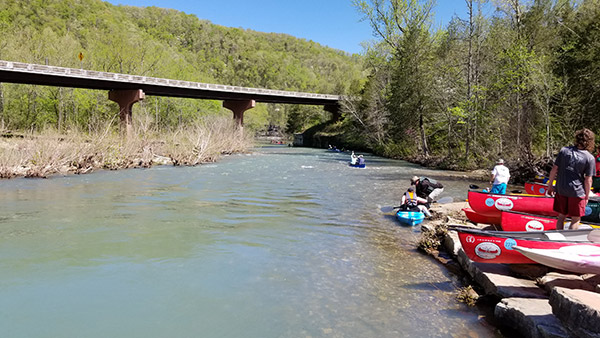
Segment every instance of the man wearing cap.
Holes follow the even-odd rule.
[[[491,191],[492,194],[505,194],[506,190],[507,184],[510,178],[510,173],[508,168],[504,164],[504,159],[498,159],[495,166],[492,171],[492,176],[490,181],[493,185]]]
[[[439,195],[443,192],[443,185],[435,180],[425,177],[421,177],[413,176],[411,179],[411,184],[415,186],[416,193],[419,197],[427,199],[427,202],[430,203],[436,200]]]

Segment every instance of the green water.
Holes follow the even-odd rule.
[[[444,180],[443,175],[401,162],[367,156],[366,170],[347,167],[348,155],[306,148],[264,147],[249,155],[230,156],[216,164],[187,168],[161,167],[142,170],[109,171],[77,176],[0,181],[0,337],[379,337],[487,337],[495,334],[475,310],[454,301],[458,283],[439,265],[413,248],[420,230],[399,226],[393,217],[380,214],[379,207],[396,204],[412,175],[432,175],[446,184],[445,196],[466,197],[467,182]]]

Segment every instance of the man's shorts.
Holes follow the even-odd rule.
[[[499,183],[501,184],[493,185],[491,190],[490,193],[493,194],[506,194],[506,192],[507,184],[505,183]]]
[[[560,195],[557,193],[554,198],[553,210],[559,213],[564,215],[576,217],[580,217],[585,215],[586,199],[578,197],[568,197]]]

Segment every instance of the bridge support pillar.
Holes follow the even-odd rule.
[[[330,112],[332,115],[331,121],[336,122],[341,118],[340,106],[337,104],[333,105],[326,105],[324,106],[324,110]]]
[[[146,94],[140,89],[135,90],[109,90],[109,99],[119,104],[120,110],[120,123],[121,133],[126,136],[130,136],[132,132],[132,108],[133,104],[144,99]]]
[[[223,107],[228,109],[232,111],[234,118],[237,123],[238,127],[243,127],[243,115],[245,111],[251,109],[255,107],[255,100],[224,100],[223,103]]]

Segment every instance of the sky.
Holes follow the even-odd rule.
[[[361,21],[362,15],[352,4],[352,0],[209,0],[108,0],[112,4],[144,7],[149,6],[175,9],[222,26],[250,29],[255,31],[271,33],[283,33],[308,40],[353,54],[362,52],[361,42],[374,39],[371,28],[367,21]],[[434,29],[445,26],[455,13],[461,18],[466,18],[466,6],[464,0],[438,0],[435,9]]]

